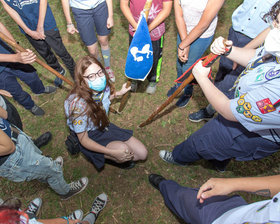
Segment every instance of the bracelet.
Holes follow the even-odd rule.
[[[178,46],[179,50],[183,51],[185,49],[180,48],[179,44]]]
[[[67,28],[71,27],[72,25],[73,27],[73,23],[69,23],[68,25],[67,23]]]
[[[67,224],[69,224],[69,220],[68,217],[64,216],[60,218],[63,218],[61,219],[67,220]]]
[[[232,50],[232,46],[228,49],[229,50],[225,52],[224,55],[224,56],[228,56],[231,52]]]

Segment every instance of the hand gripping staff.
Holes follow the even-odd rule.
[[[126,76],[130,78],[132,78],[136,80],[141,80],[143,81],[145,79],[149,72],[144,74],[144,76],[141,74],[140,76],[134,77],[133,71],[138,72],[134,70],[136,69],[135,68],[128,72],[127,69],[127,65],[126,67]],[[131,92],[126,92],[128,93],[124,94],[121,100],[120,106],[118,112],[121,112],[124,108],[129,97],[130,93]],[[143,12],[144,10],[146,21],[148,18],[150,9],[152,5],[152,1],[154,0],[147,0],[144,7]],[[128,79],[127,83],[126,81],[126,88],[128,88],[131,84],[131,79]],[[148,33],[147,35],[150,37],[149,31],[147,31]],[[139,19],[138,25],[139,27],[139,23],[142,21],[140,20]],[[153,55],[150,55],[150,57],[153,57]],[[152,65],[154,63],[151,63],[151,67]],[[134,40],[132,40],[131,45],[133,41]],[[133,77],[129,77],[129,76],[133,76]],[[143,33],[138,33],[141,34]],[[139,58],[141,58],[140,56]],[[138,30],[138,27],[137,28]]]
[[[154,118],[166,107],[167,107],[180,92],[194,79],[194,77],[192,73],[192,69],[193,67],[200,59],[196,62],[196,63],[189,68],[186,72],[176,80],[174,81],[181,83],[182,81],[182,83],[172,95],[159,107],[152,113],[146,121],[142,122],[139,126],[141,128],[147,125],[148,124],[152,123],[153,119]],[[205,60],[201,64],[205,67],[209,67],[218,59],[219,55],[218,55],[211,53],[203,58],[200,58]],[[224,40],[224,44],[226,41],[227,40]]]
[[[37,57],[35,61],[43,67],[45,68],[56,76],[61,79],[67,83],[71,86],[73,86],[74,85],[72,81],[71,81],[65,77],[48,65],[41,60]],[[26,52],[26,49],[25,49],[15,42],[10,39],[4,34],[0,32],[0,38],[8,44],[16,49],[21,52]]]

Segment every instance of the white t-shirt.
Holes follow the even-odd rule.
[[[183,11],[183,15],[187,30],[188,35],[194,27],[198,24],[205,9],[208,2],[208,0],[195,0],[197,1],[189,0],[180,0],[180,4]],[[207,38],[212,36],[215,32],[215,31],[217,24],[218,19],[217,14],[211,23],[208,28],[200,37],[201,38]]]

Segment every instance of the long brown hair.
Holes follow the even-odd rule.
[[[102,106],[102,102],[95,102],[92,97],[93,93],[93,90],[89,88],[83,76],[88,67],[92,64],[97,64],[103,71],[106,77],[106,87],[109,86],[111,90],[111,93],[115,91],[114,87],[110,83],[108,75],[106,71],[102,65],[95,57],[87,55],[79,59],[76,65],[75,70],[75,83],[67,98],[72,94],[76,94],[77,102],[81,97],[86,103],[86,108],[78,114],[75,109],[76,107],[75,103],[72,107],[72,111],[70,113],[70,120],[74,120],[76,118],[85,114],[87,115],[88,119],[90,119],[99,130],[102,130],[109,125],[109,120],[105,110],[104,110]]]
[[[278,16],[280,12],[280,1],[278,1],[271,7],[270,11],[263,16],[263,20],[267,22],[277,21],[275,22],[279,23],[280,21],[278,21]]]

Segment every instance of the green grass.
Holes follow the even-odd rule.
[[[0,183],[1,188],[0,197],[5,198],[12,196],[20,197],[25,205],[35,197],[39,196],[43,198],[43,206],[40,218],[58,217],[67,214],[76,209],[81,208],[84,212],[88,211],[94,198],[102,192],[106,192],[110,198],[106,207],[98,219],[97,223],[114,223],[118,224],[145,223],[179,223],[177,219],[165,206],[160,194],[149,185],[147,177],[151,173],[159,173],[184,185],[194,187],[198,187],[205,181],[211,177],[230,177],[268,175],[279,173],[279,165],[280,157],[278,153],[260,161],[242,162],[233,161],[229,164],[228,171],[221,173],[211,170],[207,161],[199,161],[187,167],[172,166],[162,161],[158,156],[158,152],[163,149],[171,150],[174,146],[182,141],[192,133],[202,127],[204,123],[192,123],[187,120],[187,115],[208,104],[198,86],[195,87],[194,95],[188,106],[183,109],[177,109],[171,106],[169,112],[142,129],[137,128],[166,98],[166,93],[173,84],[176,74],[176,28],[174,20],[174,13],[166,20],[167,28],[164,45],[162,72],[156,94],[152,96],[139,92],[132,94],[124,110],[121,115],[110,114],[110,120],[121,127],[133,129],[135,137],[139,138],[147,147],[149,151],[148,159],[143,163],[138,163],[133,170],[123,170],[107,165],[102,172],[98,172],[83,156],[73,157],[69,156],[64,143],[68,130],[66,125],[63,104],[70,87],[66,84],[53,95],[38,96],[31,94],[34,101],[46,111],[46,115],[42,117],[35,117],[19,105],[14,102],[22,117],[25,132],[36,139],[42,132],[51,131],[54,139],[42,149],[43,153],[54,158],[60,154],[64,159],[64,175],[67,181],[72,181],[82,176],[87,176],[89,180],[89,185],[83,193],[63,202],[59,198],[48,186],[37,181],[22,183],[14,183],[1,178]],[[114,16],[115,24],[110,39],[110,43],[112,55],[112,67],[116,75],[116,87],[118,90],[126,80],[124,76],[124,70],[128,44],[128,24],[119,8],[119,1],[114,1]],[[66,24],[59,0],[53,0],[49,2],[53,11],[65,45],[75,60],[88,53],[80,39],[79,35],[69,36],[66,31]],[[231,15],[233,11],[243,0],[226,1],[219,14],[219,21],[216,36],[226,36],[231,23]],[[20,33],[18,28],[15,24],[0,7],[1,20],[13,34],[15,38],[23,47],[32,49],[24,35]],[[52,84],[55,76],[38,65],[34,64],[40,77],[45,85]],[[246,199],[250,201],[259,200],[263,198],[247,194],[243,194]],[[113,102],[113,107],[118,108],[120,102]],[[213,72],[217,72],[218,62],[213,67]],[[23,85],[24,90],[30,92],[29,88]]]

